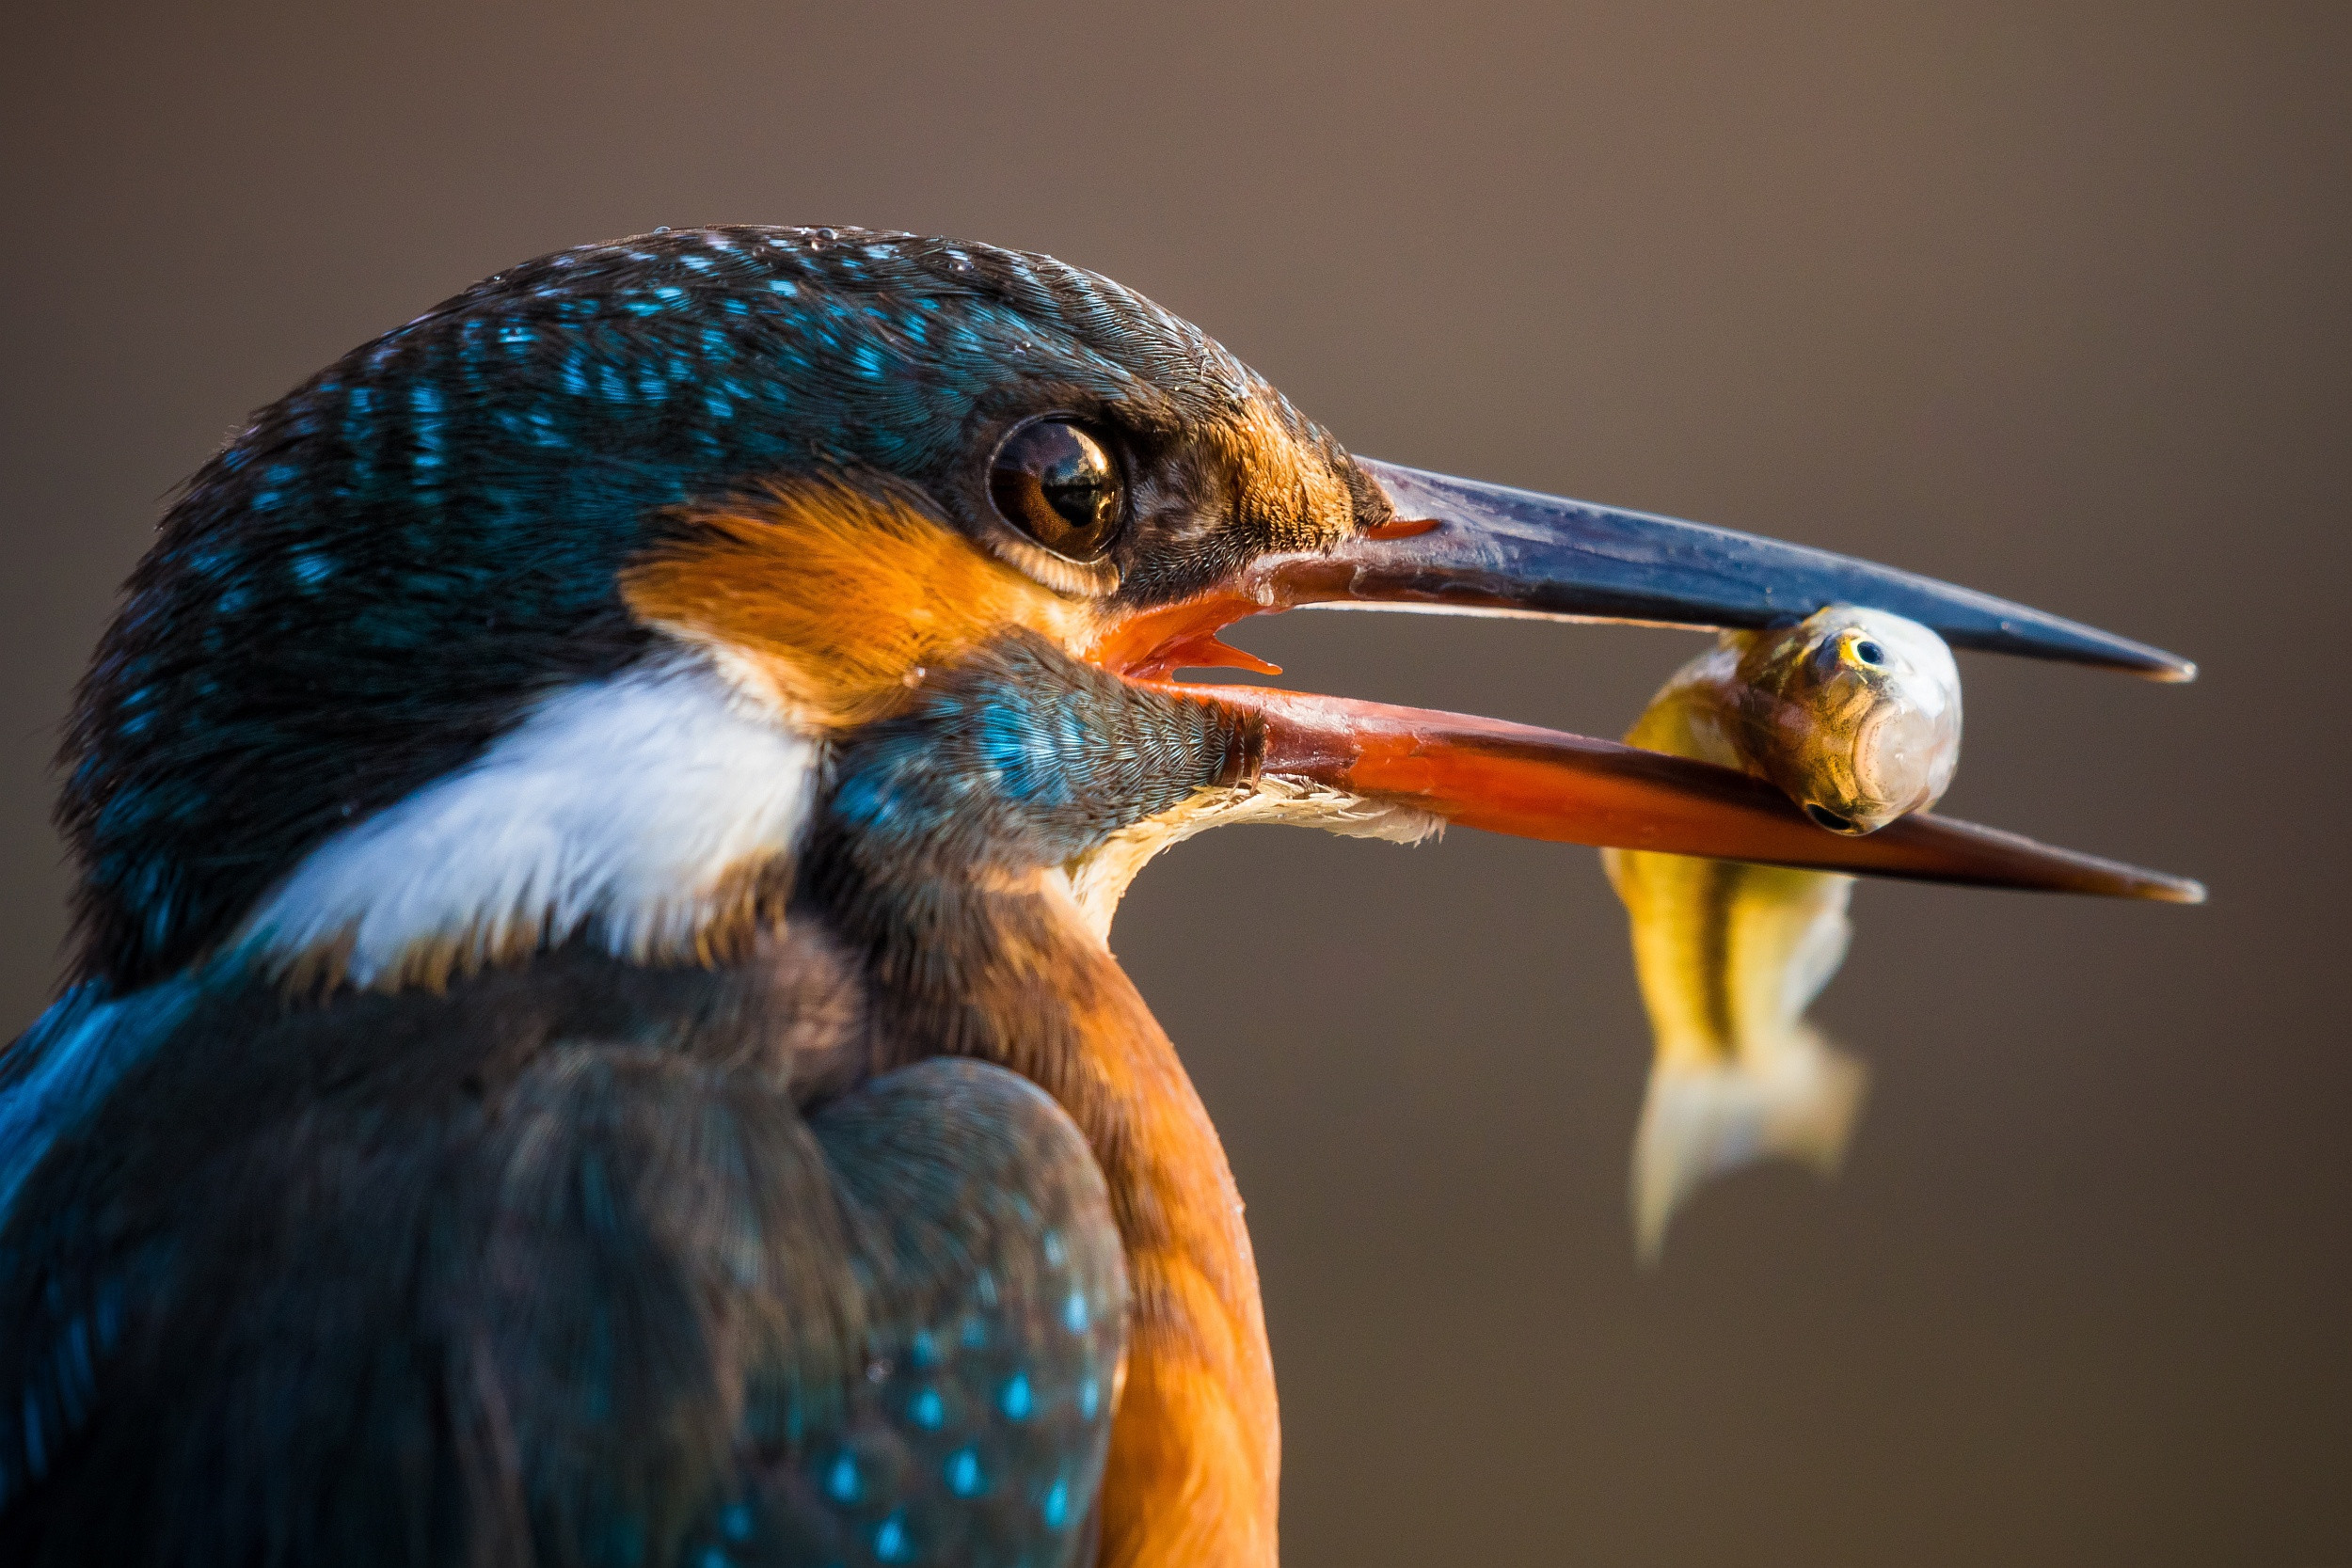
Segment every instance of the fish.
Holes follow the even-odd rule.
[[[1867,1089],[1867,1067],[1805,1019],[1806,1010],[1844,961],[1851,937],[1851,877],[1757,864],[1609,848],[1602,863],[1628,912],[1636,970],[1655,1047],[1632,1154],[1629,1198],[1636,1250],[1645,1265],[1659,1262],[1672,1216],[1708,1180],[1767,1158],[1791,1159],[1828,1178],[1839,1168]],[[1721,633],[1714,647],[1675,672],[1624,737],[1629,744],[1740,769],[1771,782],[1824,831],[1858,836],[1936,802],[1948,787],[1958,764],[1963,718],[1960,676],[1949,648],[1930,628],[1885,611],[1836,603],[1787,628]]]

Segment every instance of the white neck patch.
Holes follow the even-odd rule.
[[[1412,807],[1372,801],[1304,780],[1279,775],[1265,775],[1232,787],[1201,790],[1177,806],[1112,833],[1104,843],[1062,867],[1079,913],[1095,937],[1105,942],[1119,904],[1140,869],[1159,853],[1215,827],[1261,823],[1317,828],[1343,836],[1376,839],[1411,846],[1443,832],[1443,819]]]
[[[750,876],[788,853],[810,811],[820,765],[819,747],[702,661],[641,666],[609,679],[558,689],[472,763],[326,840],[269,893],[231,942],[280,973],[321,963],[360,988],[454,974],[586,933],[616,954],[645,960],[695,955],[718,922],[739,909]]]

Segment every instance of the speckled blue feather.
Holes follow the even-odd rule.
[[[71,730],[61,820],[83,863],[83,970],[119,986],[147,982],[187,961],[304,847],[471,757],[550,684],[611,673],[644,647],[614,587],[622,565],[666,534],[677,507],[788,474],[887,475],[961,527],[977,527],[988,505],[968,447],[991,420],[1039,404],[1112,414],[1130,430],[1198,433],[1262,405],[1313,445],[1328,441],[1207,336],[1126,289],[1048,258],[901,234],[743,228],[677,231],[555,253],[493,277],[349,355],[258,416],[186,485],[95,661]],[[1130,594],[1175,593],[1186,584],[1143,575]]]

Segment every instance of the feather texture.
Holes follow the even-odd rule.
[[[551,694],[475,761],[325,842],[262,902],[233,940],[241,954],[296,980],[373,987],[428,986],[584,935],[609,951],[644,962],[673,962],[736,947],[764,905],[780,917],[790,847],[810,811],[818,762],[816,744],[723,683],[706,664],[657,662]]]

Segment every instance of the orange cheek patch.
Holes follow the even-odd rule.
[[[637,619],[745,663],[797,722],[818,729],[851,728],[882,718],[903,704],[927,669],[946,663],[1008,626],[1023,626],[1067,648],[1077,648],[1092,635],[1092,610],[1060,598],[991,558],[964,539],[906,504],[820,482],[775,488],[750,501],[696,513],[691,532],[633,563],[621,577],[622,594]]]
[[[1219,448],[1238,479],[1240,509],[1262,527],[1269,543],[1277,549],[1311,549],[1327,546],[1344,536],[1354,524],[1352,504],[1346,485],[1325,460],[1284,426],[1262,397],[1251,401],[1235,423],[1218,425],[1205,434],[1210,443]]]

